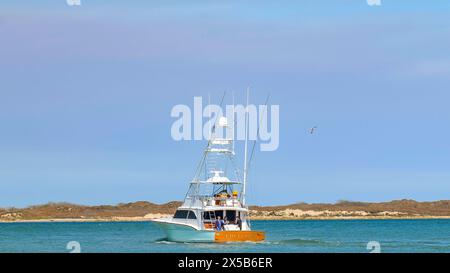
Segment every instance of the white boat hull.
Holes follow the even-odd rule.
[[[166,234],[168,241],[181,242],[204,242],[202,243],[217,242],[221,243],[226,242],[254,242],[263,241],[265,238],[265,233],[261,231],[241,230],[226,230],[222,231],[206,230],[199,230],[189,224],[179,223],[169,221],[159,220],[153,220],[154,223],[162,229],[163,229]]]
[[[158,221],[153,221],[156,225],[163,229],[167,236],[167,240],[177,242],[215,242],[215,232],[213,231],[202,230],[198,230],[188,225]]]

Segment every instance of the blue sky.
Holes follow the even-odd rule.
[[[63,201],[86,204],[100,204],[146,200],[158,203],[182,199],[205,143],[199,142],[174,142],[170,135],[172,107],[177,104],[192,105],[194,96],[207,96],[209,92],[217,101],[224,91],[235,92],[243,103],[245,89],[251,85],[253,103],[262,104],[268,91],[272,94],[271,103],[280,105],[280,148],[275,152],[257,153],[250,176],[248,201],[254,204],[284,204],[298,202],[334,202],[340,199],[367,201],[379,201],[407,198],[422,200],[448,199],[450,192],[450,111],[448,105],[450,98],[450,3],[446,1],[382,1],[381,7],[369,7],[364,0],[318,1],[188,1],[82,1],[82,7],[69,7],[64,1],[3,1],[0,5],[0,206],[23,206],[51,201]],[[314,135],[307,133],[312,126],[319,127]]]

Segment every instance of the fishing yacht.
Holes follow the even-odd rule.
[[[247,165],[248,119],[246,112],[245,122],[246,130],[244,165],[242,177],[235,163],[234,140],[215,136],[216,129],[221,128],[225,131],[229,126],[226,117],[220,117],[212,128],[211,136],[205,149],[182,205],[178,208],[173,216],[167,218],[153,219],[152,222],[159,226],[164,230],[169,241],[184,242],[218,242],[241,241],[261,241],[265,239],[265,233],[261,231],[252,231],[248,208],[245,201],[248,164]],[[223,220],[223,227],[217,227],[218,219]]]

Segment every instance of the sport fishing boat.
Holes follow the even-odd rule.
[[[242,241],[261,241],[265,239],[265,233],[261,231],[252,231],[249,216],[249,210],[245,201],[246,187],[248,166],[247,165],[248,119],[246,111],[245,122],[246,128],[244,166],[243,174],[241,180],[239,171],[235,163],[234,140],[215,136],[216,128],[228,129],[228,120],[224,117],[220,117],[212,129],[211,135],[195,174],[183,203],[176,211],[172,217],[156,219],[151,220],[164,230],[169,241],[182,242],[219,242]]]

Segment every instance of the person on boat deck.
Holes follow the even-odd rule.
[[[242,221],[238,215],[236,218],[236,221],[235,221],[241,231],[242,229]]]
[[[222,220],[220,216],[217,216],[217,218],[215,222],[215,224],[216,230],[220,231],[223,230],[224,221]]]

